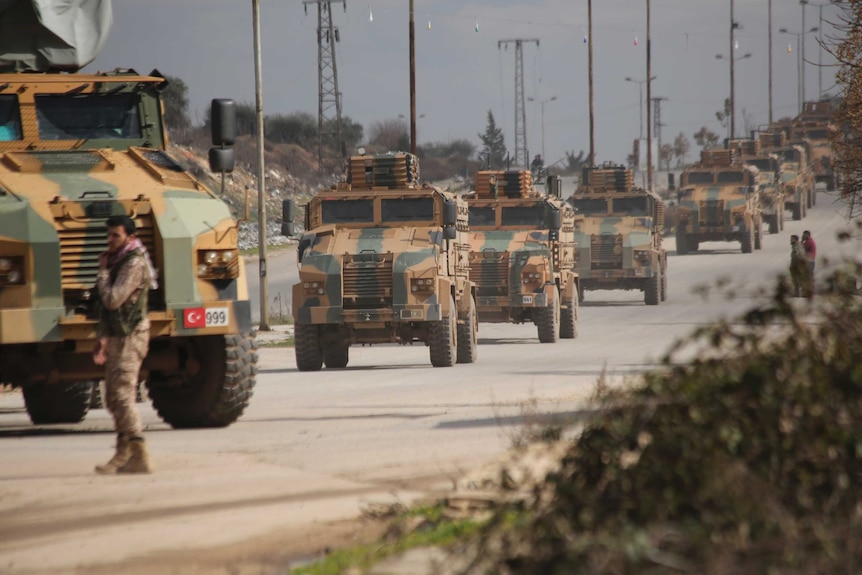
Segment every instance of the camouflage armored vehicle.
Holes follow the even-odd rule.
[[[537,325],[539,342],[548,343],[577,337],[578,301],[578,279],[574,269],[575,248],[574,237],[574,210],[560,199],[559,177],[548,177],[548,194],[540,192],[533,186],[530,171],[480,171],[477,175],[475,189],[468,199],[470,214],[470,279],[476,286],[479,321],[494,323],[532,323]]]
[[[408,343],[421,342],[429,346],[431,364],[437,368],[476,361],[478,320],[473,286],[469,278],[468,210],[465,202],[451,193],[420,183],[416,156],[400,153],[351,157],[347,181],[317,193],[306,206],[304,232],[298,245],[299,282],[292,287],[296,363],[299,371],[314,371],[322,368],[344,368],[348,363],[351,344]],[[293,202],[287,199],[284,212],[285,235],[293,235]]]
[[[167,82],[155,72],[142,76],[131,70],[96,74],[60,73],[54,64],[36,59],[42,73],[13,72],[18,67],[29,69],[26,62],[10,61],[8,54],[0,59],[6,71],[0,72],[0,176],[0,381],[21,388],[29,415],[36,424],[79,422],[86,416],[94,383],[104,377],[104,369],[91,361],[97,318],[92,292],[97,276],[99,255],[107,248],[105,220],[112,215],[130,215],[158,271],[159,288],[149,293],[150,349],[141,372],[155,410],[173,427],[225,426],[236,420],[247,406],[255,381],[256,357],[244,269],[237,247],[237,223],[224,203],[167,154],[168,137],[164,122],[162,92]],[[7,14],[0,11],[0,21],[8,25]],[[224,148],[215,155],[230,159]],[[224,143],[231,137],[225,124]]]
[[[677,209],[678,217],[676,233],[677,253],[682,255],[699,250],[700,241],[719,241],[740,242],[742,254],[761,248],[762,225],[757,186],[758,169],[752,166],[740,164],[736,158],[736,151],[732,149],[702,150],[701,161],[686,169],[681,175]]]
[[[779,158],[781,169],[781,177],[779,183],[783,191],[785,202],[785,209],[790,210],[794,221],[800,220],[807,215],[807,208],[812,205],[812,198],[814,191],[814,178],[807,160],[807,155],[803,146],[788,144],[784,132],[763,132],[759,137],[762,144],[762,150]]]
[[[584,169],[579,187],[570,200],[578,215],[575,224],[575,239],[578,253],[576,269],[579,275],[580,299],[584,299],[584,292],[588,290],[641,290],[647,305],[657,305],[667,297],[667,260],[661,234],[664,224],[664,204],[658,196],[634,185],[632,171],[618,165],[607,164],[597,167]]]
[[[753,166],[757,169],[756,182],[758,190],[759,207],[763,223],[766,224],[769,234],[776,234],[784,229],[785,205],[784,190],[781,184],[782,178],[781,165],[778,156],[764,152],[761,148],[761,142],[757,139],[745,139],[741,140],[732,140],[728,146],[738,151],[740,164]]]
[[[805,102],[804,109],[792,120],[781,122],[776,122],[770,129],[781,129],[785,134],[789,145],[804,145],[815,183],[821,183],[829,190],[836,189],[837,185],[833,164],[831,141],[831,133],[834,128],[834,114],[837,107],[837,99],[826,99],[818,101]],[[816,194],[812,192],[810,207],[816,203]]]

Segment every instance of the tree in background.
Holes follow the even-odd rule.
[[[372,122],[369,131],[369,138],[368,143],[374,147],[378,153],[401,151],[409,151],[410,147],[410,142],[408,128],[406,122],[402,119],[396,118]]]
[[[839,30],[844,33],[840,42],[830,48],[838,63],[839,69],[835,80],[841,91],[842,98],[834,117],[834,124],[837,128],[832,133],[833,165],[840,183],[838,187],[841,199],[846,203],[848,210],[848,217],[852,218],[862,214],[862,117],[859,113],[862,108],[862,26],[862,0],[851,0],[843,9]]]
[[[686,158],[690,150],[690,142],[683,132],[680,132],[674,140],[673,147],[673,154],[677,161],[676,167],[680,168],[684,166],[686,162]]]
[[[177,77],[169,76],[164,76],[168,83],[167,88],[163,91],[163,96],[165,107],[165,124],[170,127],[173,132],[180,137],[184,136],[186,131],[191,127],[191,121],[189,115],[189,109],[188,86],[183,80]]]
[[[715,114],[716,119],[718,120],[721,126],[727,130],[728,138],[731,138],[730,132],[730,128],[731,106],[729,98],[725,98],[723,106],[723,110],[716,111]]]
[[[566,166],[565,171],[569,174],[580,174],[582,170],[587,164],[588,159],[585,152],[581,150],[576,157],[573,150],[565,152]]]
[[[480,152],[482,159],[486,161],[489,168],[499,168],[505,165],[507,153],[502,129],[497,126],[492,111],[488,109],[487,118],[487,124],[484,134],[477,134],[482,144]]]
[[[663,144],[659,151],[659,167],[663,164],[665,170],[670,170],[670,165],[672,160],[674,156],[674,147],[670,144]]]
[[[698,146],[700,146],[702,150],[711,148],[717,144],[720,137],[705,126],[693,135],[694,139]]]

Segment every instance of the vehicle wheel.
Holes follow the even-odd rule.
[[[661,290],[660,299],[663,303],[667,298],[667,272],[666,268],[663,268],[661,274]]]
[[[578,297],[579,303],[584,301],[585,299],[585,291],[586,291],[583,285],[579,283],[578,288]]]
[[[578,334],[577,326],[578,314],[578,305],[577,298],[573,297],[567,303],[567,307],[560,310],[560,322],[559,335],[560,339],[572,339],[577,338]]]
[[[99,380],[96,380],[90,383],[92,386],[90,400],[89,409],[101,409],[105,407],[103,398],[102,389],[103,382]]]
[[[685,234],[679,234],[679,232],[676,236],[676,253],[679,255],[686,255],[688,252],[688,243]]]
[[[538,336],[540,343],[554,343],[557,341],[560,327],[560,301],[559,292],[555,291],[554,301],[546,307],[538,310],[538,319],[537,323],[538,329]]]
[[[695,253],[699,251],[699,244],[700,242],[696,240],[692,240],[687,242],[689,251]]]
[[[778,215],[778,225],[779,231],[783,231],[785,226],[785,217],[784,210],[783,207]]]
[[[434,367],[451,367],[455,364],[457,357],[457,323],[456,319],[457,313],[454,300],[450,295],[450,311],[448,316],[439,321],[431,322],[429,326],[429,338],[430,358],[431,362]]]
[[[61,383],[54,384],[40,383],[28,384],[23,386],[23,393],[26,408],[33,424],[40,424],[78,423],[83,420],[88,412],[91,400],[92,386],[92,381],[81,381],[83,382]]]
[[[801,205],[801,213],[803,218],[807,216],[807,207],[805,203],[804,203],[802,204]]]
[[[294,325],[295,351],[296,364],[299,371],[316,371],[320,370],[323,364],[323,357],[320,340],[318,325],[299,324]]]
[[[348,365],[349,359],[349,344],[338,344],[340,345],[329,346],[325,346],[322,353],[323,355],[323,364],[329,369],[337,369],[344,368]]]
[[[644,300],[646,305],[659,305],[661,292],[661,276],[659,271],[659,273],[646,280],[646,286],[644,292]]]
[[[780,232],[779,216],[777,212],[769,216],[768,225],[768,229],[770,234],[776,234]]]
[[[762,249],[762,228],[759,224],[755,230],[753,243],[755,248],[753,249],[758,250]]]
[[[244,334],[220,336],[201,336],[185,338],[180,342],[182,346],[179,351],[188,366],[195,365],[196,371],[192,372],[184,370],[179,373],[150,372],[147,385],[152,405],[164,421],[175,428],[225,427],[238,419],[248,404],[256,381],[258,355],[257,350],[258,345],[251,335]]]
[[[795,203],[792,207],[792,220],[797,221],[801,220],[803,216],[802,207],[800,203]]]
[[[754,229],[750,227],[744,234],[741,239],[741,253],[752,253],[753,249],[754,239]]]
[[[467,317],[464,318],[464,323],[457,325],[457,363],[475,363],[478,353],[478,317],[475,300],[472,296],[469,296],[470,302],[470,308]]]

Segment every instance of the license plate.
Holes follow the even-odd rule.
[[[212,327],[219,327],[228,326],[230,322],[230,311],[228,307],[210,308],[204,308],[188,308],[183,311],[183,324],[185,328],[190,329]]]
[[[225,307],[221,308],[207,308],[205,315],[205,323],[206,327],[221,327],[229,325],[229,308]]]
[[[733,226],[732,229],[732,231],[736,232],[740,230],[739,226]]]
[[[522,296],[522,303],[525,304],[532,304],[533,302],[533,296],[531,295],[526,295]]]

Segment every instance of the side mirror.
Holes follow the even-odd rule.
[[[555,175],[547,176],[546,186],[546,190],[548,195],[553,196],[560,198],[562,193],[562,185],[561,178]]]
[[[443,226],[446,227],[451,226],[455,226],[457,222],[457,207],[455,202],[449,201],[445,201],[443,205]]]
[[[214,146],[233,146],[236,136],[236,109],[235,102],[230,99],[213,99],[211,102],[211,122],[212,142]]]
[[[443,228],[443,237],[448,240],[452,240],[456,239],[457,235],[457,229],[453,226],[448,226]]]
[[[549,230],[556,230],[558,231],[561,227],[561,214],[560,210],[554,208],[550,208],[546,215],[546,225]]]
[[[235,152],[233,148],[214,148],[209,148],[208,158],[209,160],[210,170],[214,172],[233,172],[235,165]]]
[[[295,225],[294,221],[295,217],[295,201],[291,198],[283,200],[282,205],[282,219],[281,234],[284,236],[291,237],[295,235]]]
[[[673,191],[676,189],[675,184],[675,175],[673,172],[669,172],[668,175],[668,189],[669,191]]]

